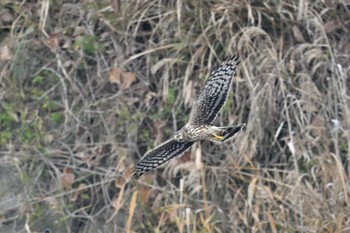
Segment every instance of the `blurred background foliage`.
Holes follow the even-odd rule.
[[[19,1],[1,0],[0,8],[0,232],[345,232],[350,231],[349,181],[350,109],[350,68],[350,2],[346,0],[282,1],[225,0],[199,1],[141,0]],[[145,152],[168,138],[188,120],[190,109],[200,88],[215,65],[221,63],[225,56],[237,54],[242,58],[229,98],[214,125],[247,124],[246,130],[234,139],[219,147],[207,142],[198,143],[180,158],[153,172],[138,179],[129,179],[123,175]]]

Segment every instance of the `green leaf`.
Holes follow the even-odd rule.
[[[31,82],[33,83],[31,84],[42,84],[43,82],[43,77],[39,75],[38,75],[34,77],[33,78]]]
[[[56,124],[60,121],[62,117],[62,113],[58,112],[54,113],[52,113],[51,116],[51,121]]]
[[[75,46],[73,47],[80,48],[86,53],[89,54],[93,54],[96,50],[95,44],[96,38],[93,36],[85,36],[80,38],[75,42]]]
[[[169,104],[173,104],[175,101],[175,93],[174,89],[170,88],[169,88],[168,92],[167,101]]]

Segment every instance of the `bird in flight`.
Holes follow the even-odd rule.
[[[200,92],[191,110],[189,122],[185,126],[175,133],[173,138],[166,141],[145,154],[136,164],[132,170],[133,176],[140,176],[155,169],[174,158],[180,156],[192,146],[196,141],[207,140],[219,145],[240,132],[246,124],[235,125],[235,126],[218,127],[211,125],[217,116],[227,99],[237,67],[240,62],[238,55],[230,58],[226,58],[218,68],[214,68],[209,78]]]

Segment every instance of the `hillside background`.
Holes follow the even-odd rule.
[[[350,193],[349,170],[350,123],[350,0],[283,1],[223,0],[204,1],[130,0],[23,1],[1,0],[0,7],[0,232],[76,232],[81,233],[104,232],[350,232]],[[198,143],[182,157],[151,173],[136,179],[125,176],[124,171],[132,167],[145,152],[168,138],[186,123],[193,102],[212,69],[228,55],[238,54],[242,59],[229,98],[215,122],[219,126],[247,123],[245,130],[232,140],[219,147],[207,142]]]

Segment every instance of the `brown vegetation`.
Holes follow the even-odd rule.
[[[236,1],[222,0],[210,1],[122,0],[84,1],[22,1],[2,0],[0,7],[0,195],[0,232],[187,232],[350,232],[350,188],[349,173],[350,119],[350,2],[346,0],[284,1]],[[239,54],[242,60],[230,97],[215,123],[221,125],[247,123],[246,131],[220,148],[206,141],[196,145],[182,157],[153,172],[135,180],[123,176],[123,171],[133,165],[146,151],[169,137],[187,121],[189,111],[198,90],[203,84],[214,65],[230,54]]]

